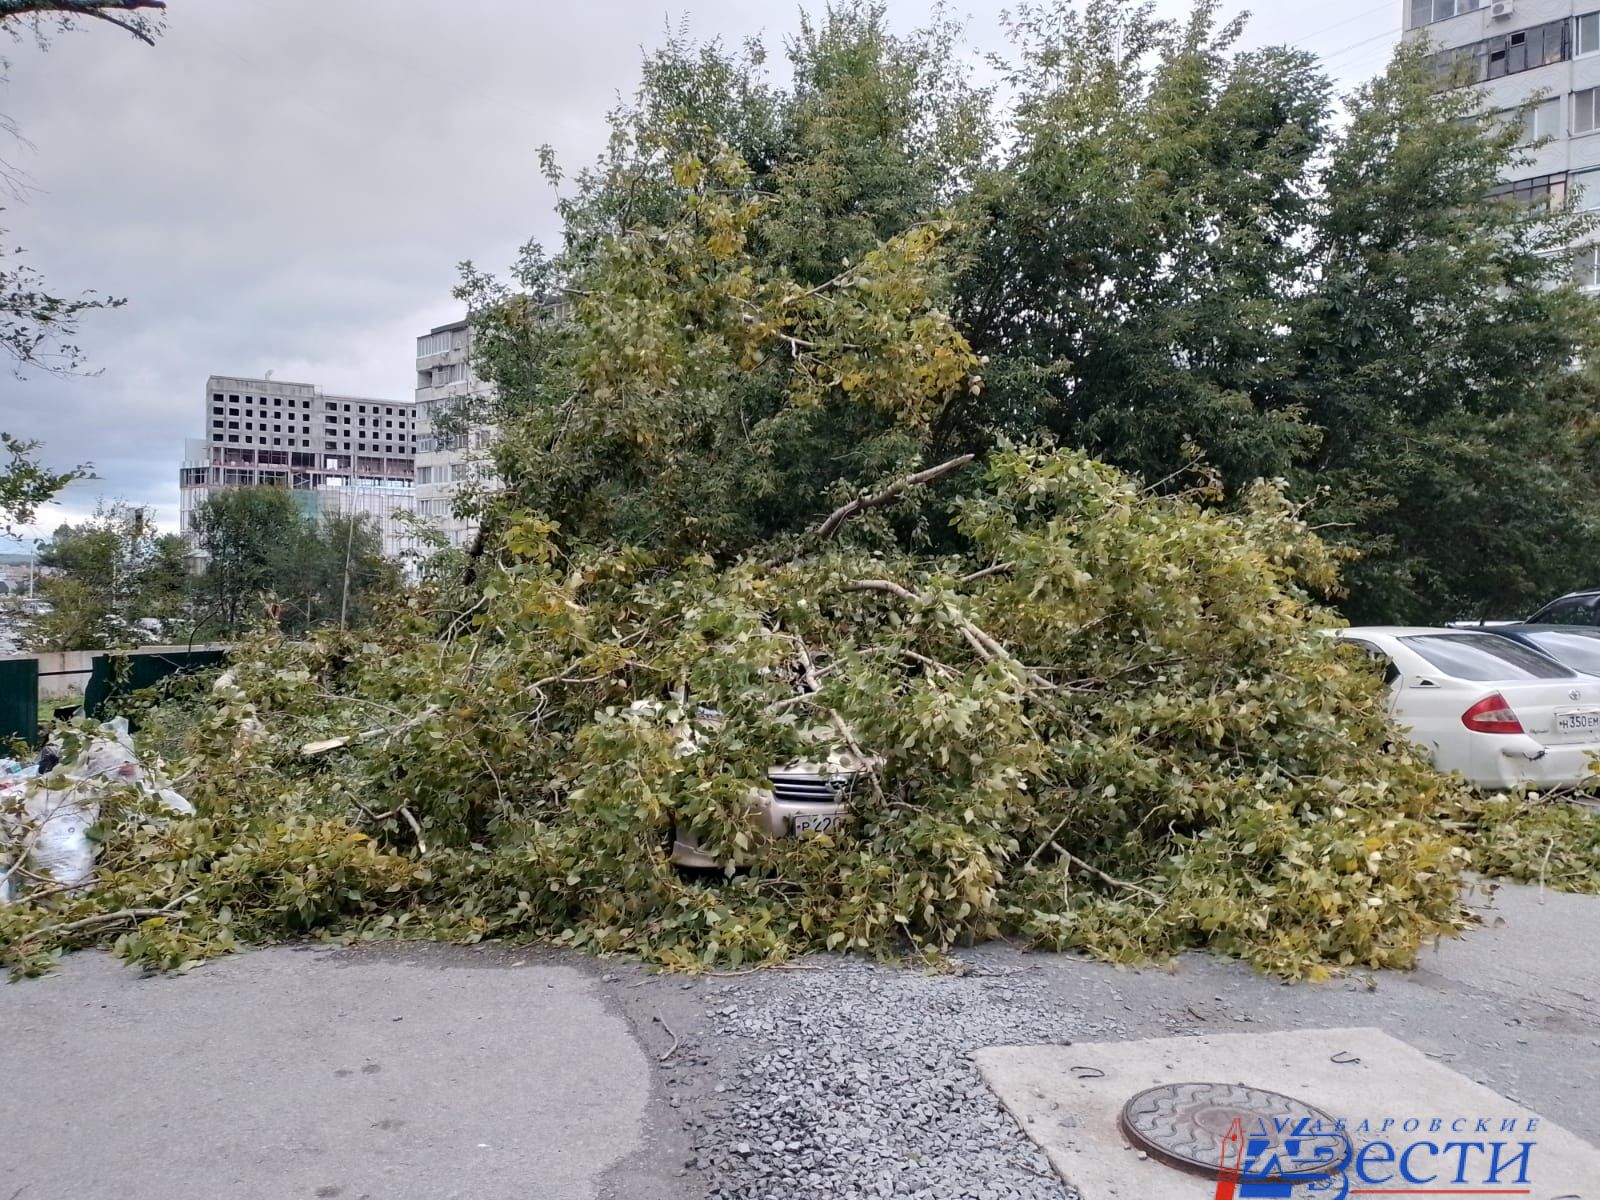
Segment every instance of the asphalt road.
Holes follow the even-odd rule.
[[[648,1157],[644,1123],[653,1084],[651,1065],[591,971],[519,956],[422,946],[415,954],[340,953],[278,948],[220,961],[180,978],[146,978],[103,955],[76,955],[54,976],[0,988],[0,1196],[17,1200],[281,1200],[292,1197],[403,1200],[573,1200],[661,1194],[608,1189],[606,1173],[631,1159]]]
[[[898,1050],[852,1034],[849,1014],[881,1031],[905,1023],[936,1048],[946,1021],[951,1038],[1064,1042],[1373,1025],[1600,1145],[1600,900],[1506,887],[1484,903],[1485,927],[1427,952],[1414,973],[1353,974],[1325,985],[1287,987],[1235,963],[1189,954],[1167,969],[1117,970],[1067,955],[1028,954],[1000,945],[962,953],[965,973],[941,976],[827,957],[789,971],[702,977],[653,976],[630,964],[496,947],[273,948],[213,963],[180,978],[146,978],[103,955],[75,955],[53,977],[0,987],[0,1200],[239,1200],[340,1197],[344,1200],[687,1200],[712,1195],[792,1197],[749,1182],[795,1153],[793,1139],[765,1165],[760,1144],[731,1157],[716,1148],[733,1143],[768,1089],[792,1089],[816,1056],[819,1076],[838,1069],[814,1054],[807,1023],[828,1021],[866,1081],[895,1055],[902,1093],[915,1085]],[[792,1072],[768,1081],[758,1065],[790,1031]],[[903,1123],[894,1154],[915,1154],[916,1126]],[[872,1113],[870,1084],[853,1103]]]

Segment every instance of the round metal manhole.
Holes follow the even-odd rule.
[[[1333,1117],[1288,1096],[1235,1084],[1181,1083],[1149,1089],[1134,1096],[1123,1108],[1119,1124],[1134,1146],[1167,1165],[1216,1180],[1223,1172],[1225,1153],[1230,1167],[1236,1163],[1237,1145],[1229,1143],[1229,1133],[1240,1129],[1246,1139],[1267,1139],[1266,1152],[1252,1156],[1256,1162],[1293,1162],[1295,1177],[1331,1175],[1341,1164],[1336,1161],[1313,1167],[1304,1166],[1306,1159],[1301,1147],[1293,1143],[1312,1130],[1321,1130],[1325,1142],[1335,1127]]]

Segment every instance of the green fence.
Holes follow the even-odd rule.
[[[215,647],[189,649],[149,649],[94,655],[82,707],[86,715],[102,721],[122,714],[123,701],[133,693],[155,688],[159,697],[165,685],[178,678],[219,665],[225,659],[226,649]],[[0,658],[0,755],[5,743],[18,738],[35,745],[40,731],[40,662],[35,656]]]
[[[110,653],[93,657],[90,679],[85,692],[84,709],[86,716],[102,721],[120,715],[121,702],[132,693],[154,688],[164,689],[172,680],[221,664],[226,652],[220,649],[151,650]]]
[[[37,740],[39,704],[38,661],[33,658],[0,659],[0,745],[18,737],[32,744]]]

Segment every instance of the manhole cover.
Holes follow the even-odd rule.
[[[1327,1142],[1336,1123],[1327,1114],[1288,1096],[1239,1085],[1212,1083],[1182,1083],[1154,1088],[1135,1095],[1124,1107],[1120,1121],[1123,1131],[1135,1146],[1168,1165],[1213,1179],[1221,1175],[1226,1139],[1237,1121],[1248,1139],[1266,1138],[1281,1162],[1294,1164],[1295,1174],[1304,1177],[1331,1174],[1340,1164],[1337,1160],[1320,1167],[1302,1166],[1311,1156],[1295,1145],[1297,1131],[1306,1131],[1319,1125]],[[1227,1146],[1229,1165],[1235,1160],[1235,1149]],[[1256,1155],[1255,1162],[1272,1162],[1267,1155]]]

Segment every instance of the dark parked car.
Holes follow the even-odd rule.
[[[1525,625],[1600,626],[1600,590],[1588,590],[1568,594],[1552,602],[1527,618]]]
[[[1600,628],[1581,624],[1531,623],[1485,626],[1483,632],[1509,639],[1539,652],[1572,670],[1594,676],[1600,676]]]

